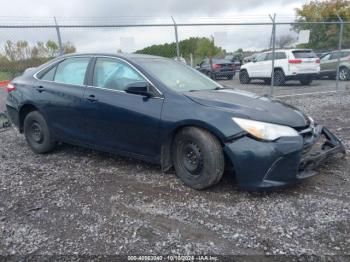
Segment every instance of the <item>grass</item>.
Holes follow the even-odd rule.
[[[0,81],[7,80],[11,80],[11,78],[9,74],[5,72],[0,72]]]

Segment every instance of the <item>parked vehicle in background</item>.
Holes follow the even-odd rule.
[[[197,65],[196,69],[206,75],[215,80],[216,79],[220,77],[224,77],[228,79],[232,79],[234,77],[235,73],[235,64],[228,60],[224,59],[218,59],[214,58],[210,60],[211,59],[207,58]]]
[[[331,52],[317,52],[316,54],[321,60],[321,58]]]
[[[224,59],[228,60],[233,63],[234,63],[235,67],[235,70],[238,71],[239,71],[242,64],[242,61],[239,59],[240,58],[232,54],[228,54],[230,55],[226,55]]]
[[[325,76],[331,79],[335,79],[336,78],[338,63],[338,59],[340,56],[339,75],[339,79],[343,81],[348,80],[350,80],[350,49],[346,49],[348,50],[334,51],[329,53],[325,55],[321,58],[320,69],[321,69],[320,74],[321,78]]]
[[[245,64],[251,62],[259,55],[261,54],[259,53],[255,53],[249,56],[244,57],[243,60],[243,64]]]
[[[312,50],[308,49],[283,49],[275,51],[274,85],[282,85],[289,80],[299,80],[302,85],[308,85],[319,75],[320,69],[320,60]],[[267,84],[271,82],[272,68],[272,52],[268,51],[260,54],[253,61],[241,66],[239,77],[242,84],[248,84],[251,80],[256,79],[264,80]]]
[[[185,64],[187,64],[186,60],[182,57],[174,57],[173,59],[176,61],[181,62]]]

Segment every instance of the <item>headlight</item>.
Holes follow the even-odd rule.
[[[277,139],[281,137],[292,137],[299,136],[298,132],[292,128],[287,126],[280,125],[263,122],[245,119],[239,118],[232,118],[233,121],[237,124],[244,130],[253,136],[260,139],[272,141]]]

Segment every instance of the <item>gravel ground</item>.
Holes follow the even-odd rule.
[[[250,193],[238,190],[229,174],[225,174],[221,183],[207,190],[197,192],[185,186],[172,174],[163,174],[158,166],[99,152],[62,144],[53,153],[45,155],[34,154],[28,147],[23,136],[12,128],[0,134],[0,255],[15,255],[75,254],[84,255],[113,254],[219,254],[262,255],[266,254],[293,255],[350,255],[350,167],[349,158],[332,160],[318,169],[318,175],[290,188],[270,193]],[[350,94],[339,97],[331,94],[324,95],[283,99],[299,107],[312,116],[316,121],[326,125],[343,140],[346,148],[350,149]],[[3,104],[4,92],[0,90],[0,111]]]

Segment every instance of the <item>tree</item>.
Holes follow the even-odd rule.
[[[283,35],[279,36],[277,40],[276,39],[276,43],[278,47],[279,48],[283,48],[287,47],[296,42],[296,40],[292,35],[286,34],[287,35]]]
[[[179,46],[182,57],[189,61],[192,53],[193,59],[197,62],[206,57],[217,56],[225,54],[225,50],[220,47],[216,47],[212,39],[204,37],[193,37],[179,42]],[[159,45],[153,45],[136,51],[136,53],[155,55],[171,58],[176,56],[176,46],[175,41],[171,43],[167,43]]]
[[[31,46],[27,41],[20,41],[14,42],[7,40],[4,45],[5,55],[0,54],[0,70],[3,74],[7,75],[8,79],[11,79],[17,75],[22,73],[26,68],[31,67],[35,67],[41,64],[46,62],[59,54],[60,50],[59,45],[55,41],[49,40],[45,43],[39,41],[35,44]],[[77,50],[71,42],[65,42],[63,46],[64,53],[71,53]]]
[[[59,55],[60,51],[59,46],[55,41],[50,40],[49,39],[45,45],[46,50],[48,58],[49,57],[54,57]]]
[[[314,0],[295,10],[297,15],[296,22],[321,22],[338,21],[337,14],[345,21],[350,21],[350,5],[348,0],[328,0],[324,1]],[[320,50],[325,49],[333,49],[337,46],[339,39],[339,25],[335,24],[298,24],[292,27],[297,32],[308,29],[311,30],[310,39],[309,43],[301,45],[304,47],[316,49]],[[350,48],[350,26],[344,26],[343,41],[343,48]]]
[[[72,53],[76,52],[76,48],[75,47],[72,43],[68,41],[69,42],[64,43],[63,46],[63,53],[65,54]]]

